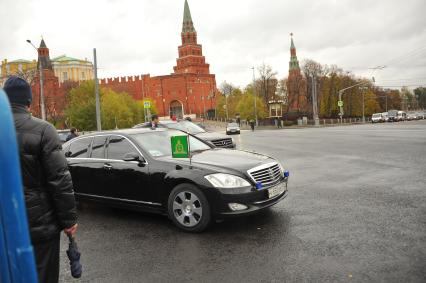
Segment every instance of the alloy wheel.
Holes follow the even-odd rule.
[[[193,227],[197,225],[201,220],[203,213],[203,211],[200,199],[192,192],[188,191],[184,191],[177,194],[174,199],[173,204],[173,212],[174,216],[179,223],[187,227]]]

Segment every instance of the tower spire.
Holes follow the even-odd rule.
[[[39,48],[47,48],[46,44],[42,36],[41,41]]]
[[[194,27],[193,23],[189,6],[187,0],[185,0],[184,8],[183,23],[182,29],[182,33],[195,32],[196,32]]]
[[[296,70],[300,70],[298,58],[297,60],[296,49],[296,48],[294,44],[293,37],[293,33],[290,33],[291,39],[290,53],[291,55],[289,65],[289,71]]]
[[[42,37],[38,51],[38,59],[39,61],[38,68],[42,67],[42,69],[47,69],[52,70],[52,64],[50,59],[49,50],[43,38]]]
[[[294,49],[295,50],[296,49],[293,41],[293,33],[290,33],[291,39],[291,45],[290,49]]]

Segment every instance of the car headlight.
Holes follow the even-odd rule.
[[[233,175],[221,173],[215,173],[217,174],[213,174],[204,176],[214,187],[219,188],[231,188],[246,187],[251,186],[251,184],[243,178]]]

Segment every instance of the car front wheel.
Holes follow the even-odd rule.
[[[211,221],[211,217],[210,206],[204,194],[195,186],[191,184],[180,184],[173,189],[168,198],[168,213],[169,217],[178,228],[190,232],[201,232],[207,228]]]

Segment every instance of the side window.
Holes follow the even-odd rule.
[[[132,152],[136,153],[138,152],[136,149],[129,141],[122,137],[118,136],[110,136],[108,146],[108,159],[123,160],[126,154]]]
[[[91,158],[97,158],[101,159],[105,158],[105,147],[107,136],[95,136],[93,140],[91,154]]]
[[[88,156],[88,150],[92,140],[92,138],[82,138],[72,142],[67,153],[68,158],[69,157],[76,158],[87,158]]]

